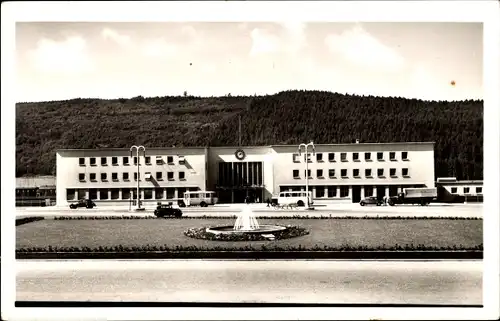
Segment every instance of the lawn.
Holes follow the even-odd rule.
[[[311,248],[315,246],[339,247],[343,245],[373,247],[411,244],[440,247],[457,246],[473,247],[483,243],[483,220],[457,220],[441,219],[425,220],[341,219],[286,219],[282,220],[268,219],[259,220],[260,224],[299,225],[309,230],[311,234],[295,238],[275,241],[243,242],[227,242],[200,240],[187,237],[182,233],[189,228],[207,226],[232,225],[235,219],[191,219],[187,220],[167,219],[144,219],[142,220],[43,220],[16,227],[16,248],[45,247],[51,246],[64,247],[78,247],[121,246],[165,245],[169,247],[182,246],[192,246],[209,248],[219,246],[230,248],[239,248],[250,244],[254,247],[259,247],[263,244],[285,247],[290,246]]]

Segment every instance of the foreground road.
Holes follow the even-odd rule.
[[[482,305],[482,261],[291,261],[173,261],[169,260],[149,261],[101,261],[17,261],[17,300],[32,300],[123,301],[204,302],[310,303],[421,304],[457,304]]]

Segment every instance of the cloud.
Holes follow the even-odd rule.
[[[165,39],[161,38],[160,39],[150,40],[152,41],[145,42],[141,49],[143,54],[148,57],[171,57],[175,56],[178,52],[177,46],[167,42]]]
[[[277,52],[280,48],[280,39],[275,35],[268,33],[265,29],[256,28],[251,31],[252,45],[250,52],[250,56],[254,56],[262,54],[267,54]]]
[[[109,28],[104,28],[101,33],[101,35],[104,39],[113,41],[114,42],[121,46],[127,46],[131,45],[132,41],[130,37],[131,36],[119,34],[118,32]]]
[[[286,37],[285,38],[286,40],[284,46],[286,51],[293,54],[301,50],[306,44],[306,34],[305,32],[306,26],[305,22],[291,21],[281,23],[281,26],[284,28]]]
[[[46,73],[79,73],[93,71],[94,65],[88,54],[86,42],[82,37],[77,36],[67,37],[65,41],[59,42],[49,39],[43,38],[38,41],[36,49],[28,53],[28,57],[38,71]]]
[[[357,26],[352,29],[345,31],[339,35],[330,35],[325,38],[325,43],[331,52],[339,54],[348,60],[363,67],[388,71],[394,71],[399,70],[404,66],[405,60],[396,51],[391,48],[384,45],[377,39],[368,33],[360,26]]]

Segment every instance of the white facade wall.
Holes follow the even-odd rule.
[[[67,199],[67,189],[109,189],[113,188],[124,189],[137,189],[137,183],[133,174],[137,172],[137,165],[134,165],[135,149],[131,157],[129,149],[98,149],[94,150],[59,150],[56,155],[57,167],[56,166],[57,178],[57,205],[67,205],[73,201]],[[193,188],[206,189],[206,148],[148,148],[145,155],[150,157],[150,165],[146,165],[143,152],[139,153],[140,163],[139,169],[140,175],[140,188]],[[151,173],[152,180],[144,180],[147,172]],[[96,158],[96,166],[90,165],[90,158]],[[156,172],[162,172],[162,180],[156,179]],[[101,157],[106,157],[107,162],[106,166],[101,164]],[[173,156],[173,163],[167,163],[167,156]],[[112,157],[117,157],[118,164],[113,166]],[[124,164],[123,157],[129,157],[129,165]],[[85,158],[85,165],[81,166],[79,162],[80,158]],[[162,164],[157,164],[157,156],[162,157]],[[173,180],[168,179],[168,172],[173,172]],[[179,172],[184,172],[185,178],[180,180]],[[85,179],[81,182],[79,174],[85,174]],[[129,179],[125,180],[122,173],[128,173]],[[106,180],[101,179],[101,173],[106,173]],[[184,157],[184,164],[179,163],[180,156]],[[117,173],[117,179],[113,181],[113,173]],[[95,180],[90,179],[90,174],[95,174]]]
[[[439,183],[439,185],[446,189],[450,194],[464,196],[482,196],[483,194],[483,184],[482,182],[466,183],[462,183],[459,182],[450,184],[443,183]],[[465,188],[469,188],[469,192],[467,194]],[[454,189],[455,187],[456,191]]]

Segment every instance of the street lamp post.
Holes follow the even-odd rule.
[[[145,156],[145,147],[141,145],[142,146],[139,146],[133,145],[130,149],[131,156],[130,157],[132,158],[134,148],[135,150],[136,148],[137,162],[137,205],[136,210],[142,210],[144,209],[140,207],[140,191],[139,187],[140,181],[140,172],[139,168],[140,162],[139,154],[141,149],[143,150],[144,158]]]
[[[308,172],[308,164],[309,158],[308,147],[312,147],[313,156],[315,154],[315,150],[314,143],[311,141],[310,143],[306,144],[303,143],[299,145],[298,149],[299,157],[301,154],[302,147],[304,147],[305,153],[305,162],[306,190],[306,194],[307,200],[306,209],[310,209],[309,187],[308,181],[309,177]]]

